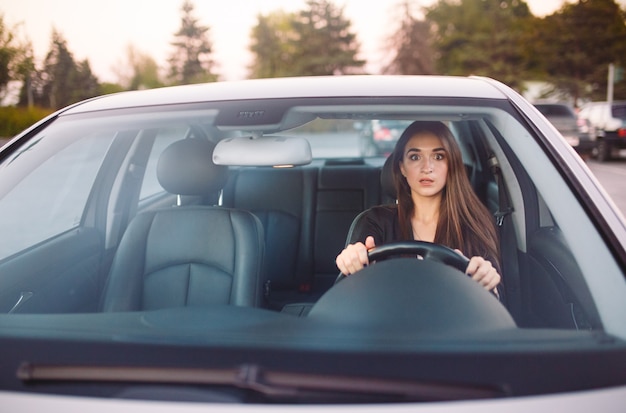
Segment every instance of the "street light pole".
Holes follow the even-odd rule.
[[[608,72],[607,89],[607,102],[610,104],[608,105],[612,104],[614,91],[615,66],[613,63],[609,64]]]

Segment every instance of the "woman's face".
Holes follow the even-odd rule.
[[[439,196],[446,184],[448,168],[448,155],[440,139],[435,135],[429,132],[421,132],[410,138],[405,146],[402,161],[400,165],[401,172],[406,179],[411,189],[412,196],[427,197]]]

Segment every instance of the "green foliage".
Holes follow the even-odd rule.
[[[626,13],[615,0],[581,0],[563,3],[561,10],[543,18],[532,16],[524,0],[438,0],[429,7],[423,8],[420,0],[397,0],[397,27],[387,45],[394,58],[381,70],[393,74],[426,74],[481,75],[493,77],[521,91],[526,80],[543,80],[555,86],[551,93],[567,99],[600,100],[606,97],[608,67],[611,62],[618,68],[626,67]],[[360,45],[342,9],[329,0],[307,0],[305,8],[294,13],[279,11],[257,16],[257,25],[252,29],[250,50],[254,58],[249,70],[252,78],[362,73],[365,62],[357,58]],[[60,32],[53,31],[50,49],[40,68],[36,68],[32,48],[28,41],[20,41],[18,27],[9,27],[0,12],[0,99],[7,95],[9,81],[23,81],[19,105],[56,109],[90,97],[127,90],[144,89],[164,86],[157,61],[129,46],[127,68],[120,65],[119,84],[100,83],[92,72],[88,61],[76,62]],[[212,45],[209,39],[209,27],[202,26],[194,16],[192,0],[183,0],[181,26],[174,36],[174,52],[169,60],[169,84],[180,84],[217,81],[219,77],[213,73]],[[626,99],[626,80],[617,78],[614,85],[614,99]]]
[[[117,73],[121,86],[126,90],[136,90],[157,88],[165,85],[160,76],[159,71],[159,67],[154,59],[147,54],[141,52],[130,44],[127,49],[127,65],[123,65],[117,69]]]
[[[0,99],[3,99],[8,93],[9,82],[23,80],[26,73],[34,66],[32,52],[32,48],[29,43],[19,41],[17,35],[19,31],[18,27],[9,27],[4,20],[4,16],[0,13]]]
[[[10,106],[8,107],[0,107],[0,138],[10,138],[52,113],[51,109],[39,108],[41,107],[23,108]]]
[[[0,16],[0,90],[6,90],[9,82],[14,78],[13,69],[15,58],[18,52],[17,47],[13,45],[14,41],[14,37],[11,32],[6,26],[3,19]]]
[[[535,52],[540,58],[540,63],[548,81],[554,84],[557,90],[570,95],[575,99],[580,98],[598,100],[606,98],[608,65],[612,63],[619,65],[626,65],[626,31],[625,14],[614,0],[587,0],[565,5],[558,12],[546,17],[539,22],[533,42]],[[615,86],[616,98],[626,98],[626,87],[620,82]]]
[[[355,128],[355,124],[354,120],[342,119],[318,119],[320,118],[314,120],[289,131],[289,133],[298,134],[317,134],[343,132],[354,132]],[[307,136],[307,138],[311,138],[313,136]]]
[[[337,7],[327,0],[308,0],[306,8],[295,14],[273,13],[266,16],[258,16],[258,25],[253,28],[251,52],[256,56],[251,67],[251,77],[304,76],[333,75],[346,74],[358,72],[366,62],[356,58],[360,47],[355,34],[350,30],[351,22],[343,16],[343,9]]]
[[[359,49],[359,45],[355,34],[350,31],[351,22],[343,16],[343,9],[337,7],[331,2],[327,0],[307,0],[307,9],[301,10],[293,24],[297,36],[293,40],[294,49],[293,64],[293,75],[312,75],[310,76],[349,74],[365,65],[365,61],[356,59]]]
[[[402,14],[398,17],[399,27],[389,40],[390,44],[390,50],[395,50],[395,55],[391,62],[383,69],[384,73],[391,74],[418,75],[435,73],[435,62],[434,49],[431,44],[431,28],[429,23],[414,16],[416,12],[411,9],[411,0],[404,0],[399,8]]]
[[[172,43],[175,49],[169,60],[170,68],[170,78],[173,84],[187,84],[218,81],[218,76],[212,72],[213,62],[211,59],[212,49],[212,45],[208,37],[209,27],[200,25],[198,21],[193,14],[194,6],[190,0],[185,0],[182,7],[182,20],[180,29],[175,35],[175,39]]]
[[[100,90],[99,95],[103,95],[117,93],[125,91],[127,89],[116,83],[102,82],[104,83],[101,83],[99,88]]]
[[[93,73],[87,60],[76,63],[72,54],[67,47],[67,43],[60,33],[55,30],[53,31],[51,48],[46,57],[41,71],[33,71],[27,75],[20,95],[20,106],[27,106],[37,105],[45,108],[58,109],[85,99],[97,96],[100,91],[99,82]]]
[[[525,33],[529,28],[534,18],[530,12],[526,3],[521,0],[463,0],[459,2],[451,0],[439,0],[435,5],[427,9],[426,18],[433,26],[435,34],[433,44],[438,54],[437,67],[439,73],[453,75],[482,75],[495,78],[515,88],[520,88],[531,66],[523,52]]]
[[[439,0],[425,10],[425,19],[416,19],[410,9],[418,0],[403,0],[399,7],[405,10],[404,16],[399,19],[399,26],[391,39],[390,49],[395,51],[395,57],[385,70],[389,73],[408,74],[433,73],[453,75],[482,75],[498,79],[519,90],[523,90],[523,83],[528,80],[542,80],[554,85],[550,93],[565,99],[602,99],[606,97],[608,64],[613,62],[617,67],[626,66],[626,16],[615,0],[582,0],[564,3],[561,9],[547,17],[539,18],[531,14],[524,0]],[[626,99],[626,80],[615,82],[615,99]],[[429,64],[434,64],[436,69],[431,72]]]
[[[296,35],[293,25],[296,16],[290,13],[286,13],[282,11],[277,11],[264,15],[257,15],[258,24],[252,29],[251,36],[252,43],[250,47],[251,52],[256,56],[250,68],[250,78],[268,78],[289,76],[291,73],[291,62],[294,56],[293,41]]]

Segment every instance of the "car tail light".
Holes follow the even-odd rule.
[[[577,125],[579,132],[583,133],[587,133],[590,132],[590,123],[587,119],[581,118],[577,118]]]
[[[617,131],[618,136],[621,138],[626,138],[626,128],[619,128]]]
[[[392,136],[390,129],[386,128],[381,128],[374,133],[374,140],[380,141],[385,140],[391,140]]]

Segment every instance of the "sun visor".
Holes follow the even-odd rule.
[[[259,137],[251,136],[238,137],[228,138],[220,141],[215,148],[213,154],[213,162],[218,165],[247,166],[292,166],[309,164],[312,159],[311,148],[308,140],[301,137],[275,136],[263,136]]]

